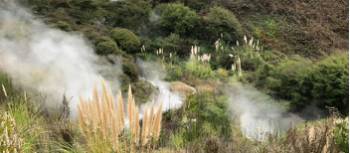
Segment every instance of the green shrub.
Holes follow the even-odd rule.
[[[213,42],[222,36],[223,40],[232,43],[234,43],[241,38],[242,38],[243,34],[242,26],[234,14],[230,11],[226,9],[219,7],[214,7],[209,10],[209,12],[207,16],[205,16],[204,21],[206,25],[206,31],[204,36],[203,34],[203,37],[207,37],[211,42]]]
[[[107,37],[104,37],[100,38],[96,44],[96,53],[100,55],[117,54],[121,54],[122,52],[118,47],[117,45],[111,38]]]
[[[345,53],[341,54],[332,55],[318,62],[312,62],[304,58],[299,57],[282,60],[278,65],[265,64],[259,67],[252,80],[261,88],[267,89],[269,93],[280,98],[291,101],[291,106],[293,110],[301,110],[306,107],[311,105],[315,105],[324,110],[328,107],[335,107],[343,114],[348,114],[348,100],[349,95],[348,90],[348,60]]]
[[[119,1],[111,2],[107,5],[104,6],[104,9],[108,12],[106,16],[106,24],[111,26],[114,27],[121,27],[130,29],[137,30],[148,22],[149,17],[151,9],[151,3],[145,0],[121,0],[123,1]]]
[[[312,99],[316,102],[319,107],[324,108],[327,106],[336,107],[340,112],[344,114],[348,114],[349,102],[349,82],[348,78],[349,74],[348,69],[349,69],[348,64],[349,64],[347,52],[342,54],[338,54],[329,56],[317,63],[312,72],[306,79],[312,84],[312,90],[310,94],[312,95]]]
[[[266,87],[271,90],[273,94],[281,98],[292,101],[295,108],[301,108],[307,105],[311,105],[311,102],[306,100],[306,97],[310,97],[310,91],[311,87],[305,83],[305,77],[310,74],[310,70],[312,69],[312,62],[300,57],[296,57],[296,58],[283,61],[278,65],[271,70],[266,82]]]
[[[72,27],[71,26],[68,22],[62,21],[58,21],[57,24],[56,22],[54,26],[62,30],[67,31],[72,31]]]
[[[201,63],[194,59],[192,59],[185,63],[185,72],[191,77],[199,78],[202,79],[206,79],[213,78],[215,73],[212,70],[209,64],[203,63]]]
[[[111,32],[111,36],[123,50],[127,51],[131,53],[135,53],[135,52],[140,50],[140,45],[141,43],[139,37],[137,36],[131,31],[127,29],[121,28],[114,28]]]
[[[183,69],[181,66],[173,65],[171,66],[167,66],[167,74],[165,79],[168,81],[182,80],[180,79],[182,78],[184,74]]]
[[[204,139],[211,136],[217,136],[225,138],[229,138],[231,134],[230,118],[229,116],[227,103],[225,97],[216,96],[212,93],[201,93],[190,96],[186,101],[186,117],[189,121],[188,123],[191,129],[186,129],[184,135],[187,140],[192,142],[199,139]]]
[[[138,80],[138,75],[139,77],[140,72],[139,68],[134,61],[133,58],[123,58],[123,62],[122,67],[124,74],[126,74],[129,78],[131,82],[134,82]]]
[[[157,10],[159,13],[160,17],[159,21],[159,25],[163,30],[169,34],[172,33],[176,33],[182,36],[183,35],[189,35],[196,26],[198,24],[199,18],[195,11],[192,10],[188,7],[181,4],[173,3],[169,3],[171,4],[162,4],[158,6]]]

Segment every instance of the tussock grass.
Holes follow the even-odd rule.
[[[121,92],[118,93],[116,100],[107,87],[106,83],[102,81],[102,93],[100,94],[96,87],[93,91],[93,95],[92,99],[88,100],[81,98],[78,108],[79,120],[79,127],[88,147],[89,152],[126,152],[149,151],[155,148],[155,145],[159,138],[161,129],[162,111],[162,106],[157,107],[153,106],[145,110],[143,114],[142,127],[140,123],[139,107],[137,107],[130,86],[128,91],[127,108],[125,112],[124,107],[124,101]],[[125,126],[129,125],[127,129]]]

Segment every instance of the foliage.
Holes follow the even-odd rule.
[[[191,59],[185,63],[185,70],[184,70],[187,76],[192,77],[203,79],[207,79],[212,78],[214,77],[214,73],[211,68],[209,64],[205,63],[202,63],[194,59]]]
[[[204,37],[206,36],[210,42],[214,42],[217,39],[221,37],[223,40],[231,43],[235,43],[239,38],[242,38],[243,34],[243,30],[241,25],[240,23],[234,14],[230,11],[221,7],[214,7],[209,9],[208,15],[204,17],[204,21],[206,25],[206,32]]]
[[[96,45],[96,53],[100,55],[117,54],[117,55],[122,53],[122,52],[117,45],[111,38],[107,37],[101,37],[98,41]]]
[[[267,89],[271,94],[280,98],[288,100],[292,102],[292,109],[296,110],[300,110],[310,105],[315,105],[324,110],[328,107],[336,107],[342,114],[347,114],[348,110],[348,58],[342,54],[335,54],[324,59],[316,63],[301,57],[296,57],[283,60],[278,65],[273,65],[267,64],[261,65],[254,75],[255,79],[255,84],[262,88]]]
[[[125,74],[129,77],[130,81],[137,81],[140,73],[140,71],[139,67],[135,63],[133,58],[123,58],[122,68],[124,73]]]
[[[337,120],[336,126],[334,130],[334,136],[335,142],[339,147],[341,151],[345,153],[349,152],[349,120],[348,118],[344,118],[346,119]]]
[[[156,143],[159,139],[161,129],[162,111],[162,105],[156,106],[151,106],[144,109],[142,121],[142,126],[140,123],[139,107],[135,104],[135,100],[132,94],[131,87],[128,88],[127,108],[125,112],[123,97],[120,91],[115,101],[111,92],[111,91],[103,81],[102,83],[102,92],[100,95],[96,87],[92,92],[93,98],[90,100],[86,100],[81,98],[78,107],[78,122],[80,131],[86,142],[86,145],[89,151],[94,153],[107,152],[134,152],[146,150],[149,152],[151,147],[153,148]],[[125,117],[126,113],[128,117],[128,131],[124,132],[126,128],[125,124],[126,120]],[[131,144],[127,146],[126,144]]]
[[[12,116],[6,113],[1,113],[0,116],[0,151],[3,152],[19,153],[22,152],[23,141],[20,137],[17,131],[15,122]]]
[[[186,104],[187,110],[186,108],[185,116],[189,122],[191,129],[186,129],[185,133],[186,133],[185,137],[188,141],[192,141],[194,139],[204,138],[208,136],[212,136],[214,135],[224,137],[229,137],[230,135],[229,115],[227,111],[227,105],[226,101],[224,97],[217,97],[212,93],[199,93],[188,98]]]
[[[313,69],[311,74],[306,78],[312,86],[311,94],[307,97],[311,98],[318,103],[316,104],[322,108],[327,106],[332,107],[336,107],[340,112],[344,114],[348,114],[349,101],[348,96],[349,98],[349,82],[348,78],[349,74],[348,69],[349,69],[348,53],[341,54],[337,54],[329,56],[317,63]]]
[[[114,28],[111,32],[111,38],[113,38],[123,50],[127,51],[130,53],[134,53],[140,49],[140,43],[141,43],[139,38],[131,31],[127,29],[123,28]]]
[[[121,27],[130,29],[134,30],[138,30],[140,28],[146,23],[148,22],[149,16],[151,10],[151,6],[149,2],[145,0],[129,0],[125,1],[117,1],[111,2],[107,5],[104,6],[105,10],[109,12],[107,13],[106,18],[106,24],[111,26],[112,27]]]
[[[191,32],[196,26],[198,24],[199,18],[195,11],[191,10],[190,8],[183,5],[183,4],[174,3],[170,3],[168,4],[163,4],[159,5],[157,9],[160,17],[158,23],[159,21],[159,26],[167,33],[174,33],[178,34],[182,36],[188,36]]]

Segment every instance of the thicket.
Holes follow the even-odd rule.
[[[254,81],[257,86],[268,90],[268,92],[276,97],[291,101],[292,110],[298,111],[302,111],[305,107],[313,105],[318,107],[324,110],[328,107],[334,107],[344,114],[348,114],[348,62],[347,53],[341,53],[326,57],[317,63],[301,57],[290,58],[282,61],[276,65],[266,64],[259,67],[254,76]]]

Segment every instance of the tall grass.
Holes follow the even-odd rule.
[[[0,114],[0,152],[3,153],[18,153],[23,152],[23,147],[22,149],[23,143],[22,137],[21,139],[18,132],[16,124],[13,117],[9,114],[7,113],[4,113]]]
[[[131,88],[129,87],[127,103],[127,113],[124,109],[124,101],[121,92],[118,93],[116,100],[107,87],[106,83],[102,82],[102,91],[101,95],[95,87],[92,99],[88,100],[81,98],[78,109],[79,119],[79,126],[88,148],[90,152],[129,152],[146,151],[148,152],[155,147],[155,144],[159,138],[161,129],[162,111],[162,106],[157,107],[153,106],[145,110],[143,114],[142,127],[140,124],[139,108],[135,105],[135,100],[132,94]],[[129,124],[128,128],[125,127]]]

